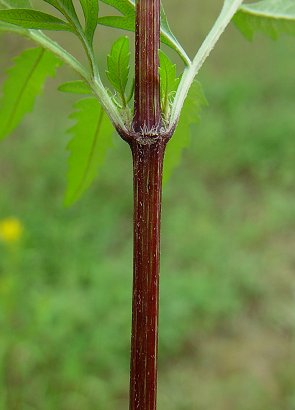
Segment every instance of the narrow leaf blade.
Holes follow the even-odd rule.
[[[121,13],[125,15],[135,15],[135,10],[134,12],[135,6],[135,1],[133,0],[100,0],[104,3],[115,8],[116,9]]]
[[[68,184],[65,199],[65,205],[68,206],[74,203],[85,191],[91,184],[96,176],[99,168],[103,163],[107,153],[112,144],[113,126],[96,99],[92,98],[89,98],[78,101],[75,105],[75,112],[71,117],[77,122],[70,131],[74,135],[68,146],[70,153],[68,165],[68,176],[67,174]]]
[[[133,32],[135,31],[135,13],[132,17],[130,16],[125,17],[121,16],[106,16],[98,18],[98,24],[110,27],[116,28]]]
[[[50,76],[54,76],[57,68],[60,64],[60,60],[51,53],[41,48],[32,48],[24,51],[21,55],[16,58],[14,66],[9,70],[7,79],[4,84],[3,93],[0,103],[0,140],[9,135],[20,122],[26,113],[32,111],[36,96],[41,93],[45,80]]]
[[[70,31],[72,30],[69,24],[55,17],[45,13],[39,11],[27,9],[7,9],[5,10],[0,10],[0,21],[16,25],[23,28],[30,29],[50,30],[65,31]]]
[[[56,8],[58,10],[66,17],[68,21],[78,23],[79,21],[72,0],[42,0]]]
[[[98,20],[99,6],[98,0],[80,0],[80,1],[83,11],[85,19],[85,33],[87,38],[90,43],[92,43]]]
[[[112,47],[111,52],[108,56],[107,61],[107,67],[108,69],[106,73],[109,80],[115,89],[119,94],[124,105],[126,105],[126,98],[125,93],[129,75],[130,67],[129,65],[130,61],[130,44],[128,36],[123,36],[115,41]]]

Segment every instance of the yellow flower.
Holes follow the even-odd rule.
[[[17,242],[20,240],[23,232],[23,227],[20,221],[16,218],[10,217],[12,218],[8,218],[1,220],[0,221],[0,240],[4,242],[9,244]]]

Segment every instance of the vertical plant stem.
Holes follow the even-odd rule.
[[[133,124],[134,134],[128,140],[133,154],[134,190],[134,262],[132,318],[131,357],[130,382],[130,410],[156,410],[157,390],[158,334],[159,280],[160,248],[160,228],[163,160],[167,138],[160,134],[161,121],[159,72],[160,22],[160,0],[137,0],[136,5],[135,84],[134,119]]]
[[[135,96],[134,109],[135,113],[134,120],[134,128],[136,132],[159,129],[161,122],[160,95],[159,74],[159,58],[160,36],[160,0],[137,0],[136,5],[136,27],[135,60]]]
[[[162,174],[163,160],[166,142],[162,138],[156,140],[151,144],[144,144],[134,141],[131,145],[133,157],[134,181],[134,262],[133,307],[131,350],[130,399],[130,410],[156,410],[157,384],[158,338],[159,277],[160,255],[160,230],[161,208]]]

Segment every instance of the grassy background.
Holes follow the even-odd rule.
[[[275,43],[259,35],[253,44],[248,44],[232,26],[224,36],[200,75],[210,106],[203,112],[201,124],[194,130],[190,148],[185,152],[181,166],[176,169],[164,192],[161,303],[159,410],[295,410],[295,404],[295,327],[294,274],[295,218],[294,195],[295,125],[294,42],[286,37]],[[72,97],[56,95],[57,80],[50,80],[32,115],[27,116],[21,127],[0,147],[0,220],[12,216],[19,218],[25,228],[23,240],[17,247],[0,246],[0,410],[114,410],[127,408],[128,388],[131,281],[132,211],[131,161],[127,146],[114,135],[114,146],[96,183],[80,202],[70,209],[63,209],[62,200],[65,187],[67,128],[70,124],[67,116],[74,101]],[[185,7],[178,0],[170,0],[166,5],[171,24],[188,50],[192,52],[200,43],[216,14],[221,2],[188,0]],[[16,37],[3,35],[0,39],[1,77],[11,58],[27,43]],[[96,42],[100,58],[104,60],[114,35],[102,29]],[[66,34],[62,41],[79,54],[79,50]],[[60,73],[59,81],[71,74],[65,67]]]

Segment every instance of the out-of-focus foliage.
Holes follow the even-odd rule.
[[[112,145],[113,126],[98,102],[95,98],[86,98],[79,101],[75,104],[75,112],[70,116],[76,123],[70,130],[73,135],[73,138],[68,145],[68,149],[70,153],[68,164],[68,171],[67,175],[68,183],[65,201],[66,205],[69,205],[76,201],[89,186],[97,175],[97,170],[104,160],[108,150]]]
[[[0,111],[0,121],[1,125],[0,132],[0,140],[9,135],[20,122],[25,114],[31,111],[33,107],[36,98],[40,93],[43,87],[44,82],[49,76],[53,76],[56,72],[56,68],[60,65],[60,61],[52,54],[41,48],[32,48],[25,51],[15,59],[15,64],[10,70],[3,87],[3,95],[0,101],[1,110]]]
[[[192,126],[198,124],[200,120],[200,113],[201,111],[207,103],[201,84],[197,81],[194,81],[189,92],[184,104],[180,118],[172,139],[168,145],[166,150],[166,154],[164,164],[164,168],[163,179],[164,183],[168,180],[174,169],[180,164],[183,153],[183,150],[189,146],[191,141],[191,130]]]
[[[278,38],[281,33],[287,34],[295,36],[295,4],[294,0],[264,0],[251,4],[246,4],[242,5],[241,9],[234,18],[236,25],[247,38],[252,39],[256,30],[266,34],[274,39]]]

